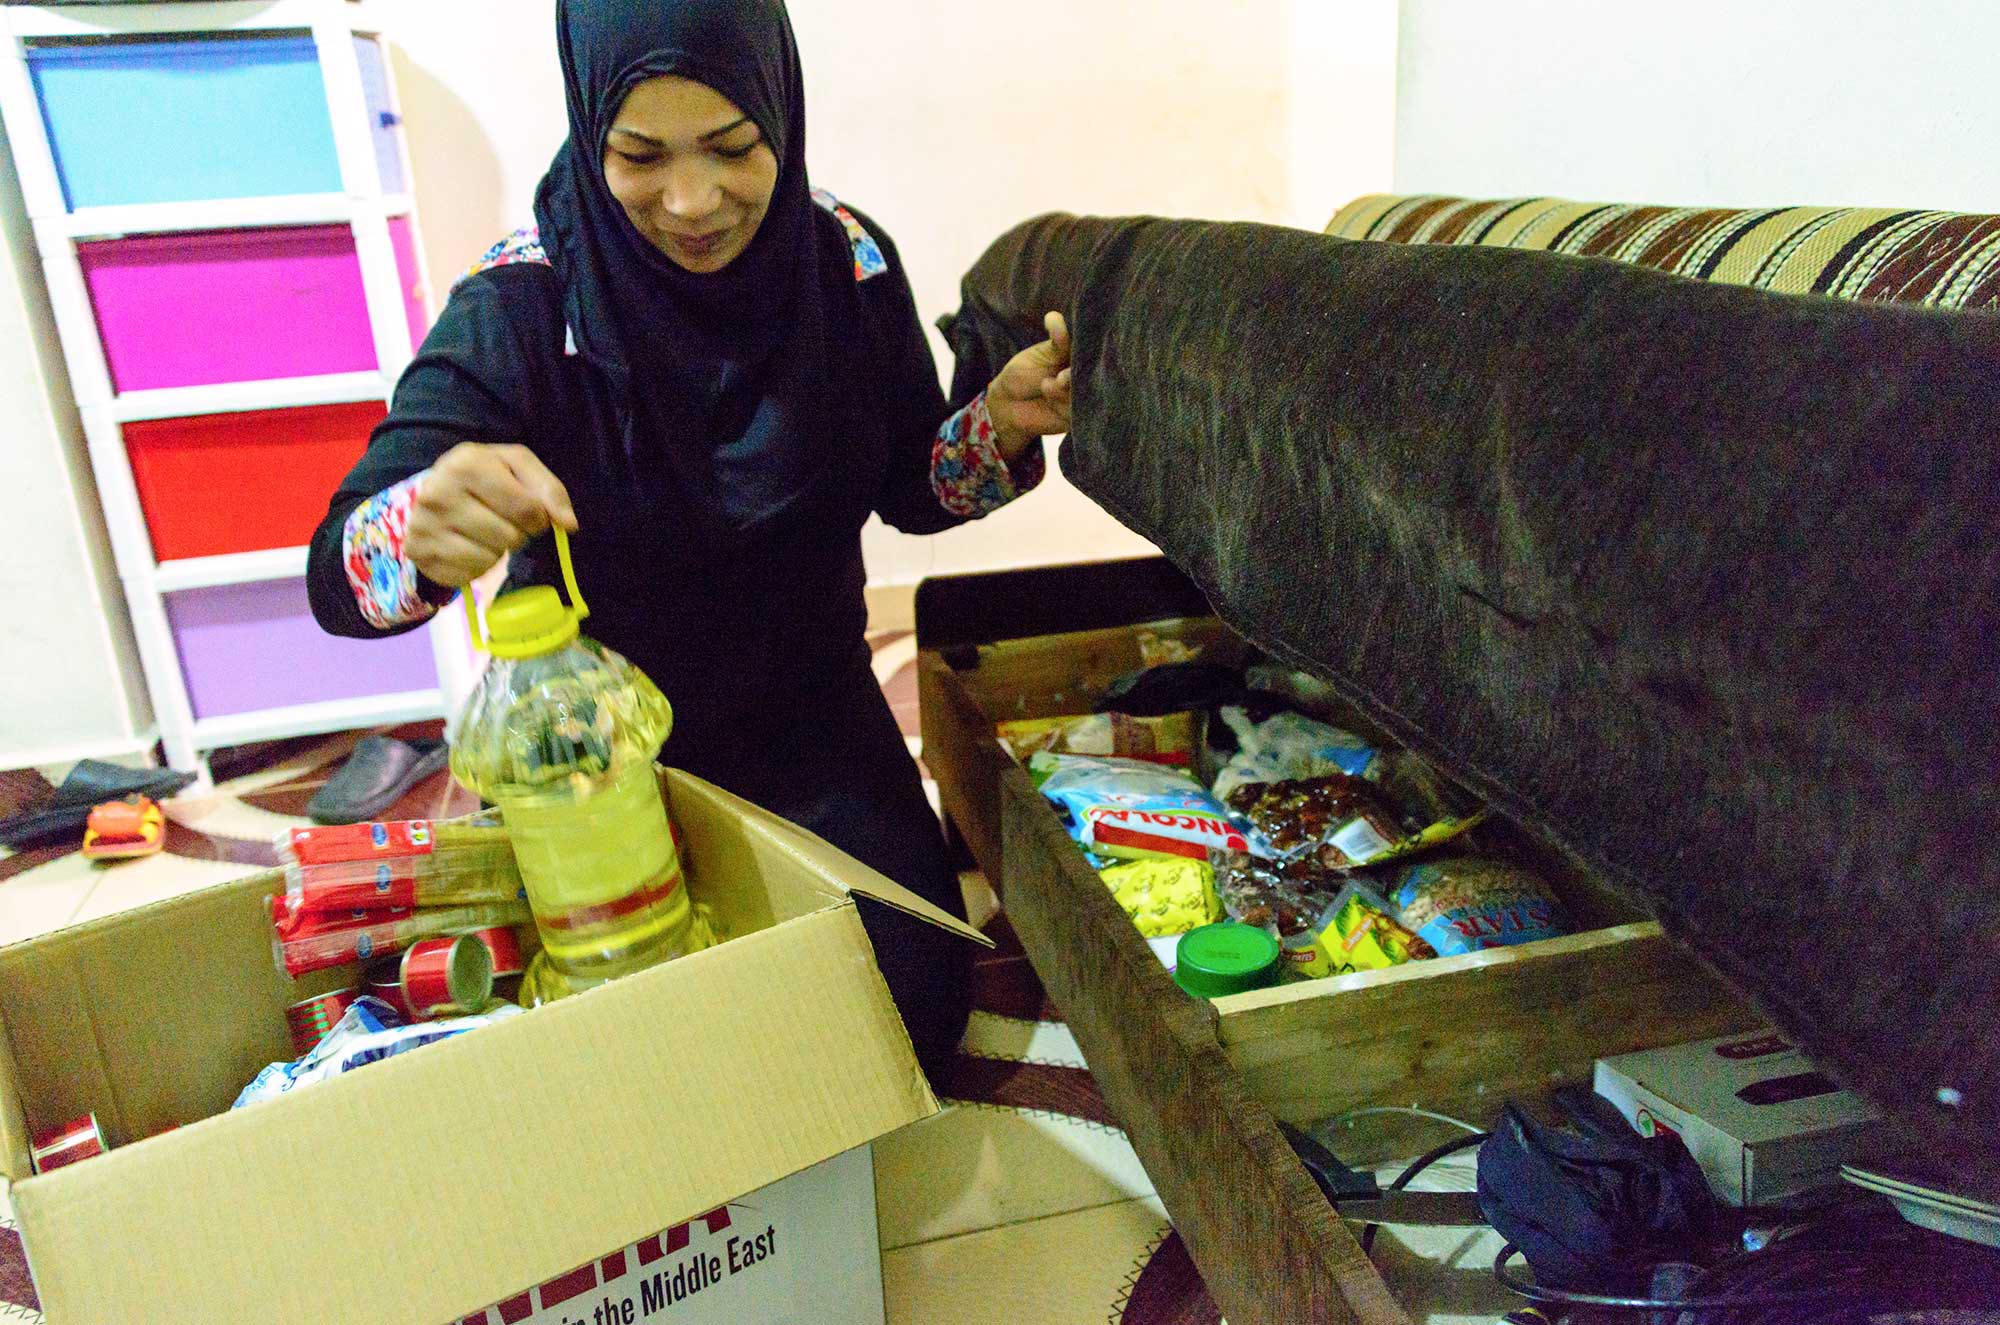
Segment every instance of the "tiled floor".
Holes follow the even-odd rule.
[[[975,1012],[960,1052],[938,1089],[946,1111],[877,1143],[876,1164],[888,1317],[901,1325],[1213,1325],[1220,1320],[1138,1161],[983,881],[966,877],[968,911],[999,943],[975,964]],[[304,803],[359,736],[352,734],[260,746],[216,761],[214,793],[178,797],[166,806],[171,821],[166,852],[146,860],[96,867],[66,849],[0,856],[0,943],[9,943],[234,878],[276,862],[271,840],[280,828],[303,822]],[[1484,1273],[1494,1248],[1488,1240],[1433,1233],[1416,1250],[1390,1232],[1377,1252],[1417,1320],[1491,1323],[1511,1305]],[[902,631],[875,636],[876,672],[914,752],[918,754],[914,639]],[[10,1215],[0,1201],[0,1320],[40,1320]],[[413,790],[387,817],[444,817],[470,809],[473,801],[442,773]],[[0,774],[0,815],[28,803],[66,770]],[[398,730],[405,735],[436,734],[432,724]]]

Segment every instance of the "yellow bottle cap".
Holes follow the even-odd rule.
[[[486,631],[483,639],[476,608],[469,586],[463,593],[473,647],[485,649],[497,657],[520,658],[539,656],[560,648],[579,635],[579,622],[590,614],[578,591],[570,559],[566,534],[558,527],[554,532],[561,572],[573,606],[564,603],[558,591],[550,586],[531,586],[499,596],[486,611]]]
[[[501,595],[486,611],[487,648],[496,657],[515,658],[533,657],[553,651],[576,637],[579,631],[576,614],[564,604],[554,587],[532,586]]]

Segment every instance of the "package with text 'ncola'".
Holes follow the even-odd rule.
[[[1131,859],[1168,855],[1205,860],[1210,849],[1248,850],[1248,844],[1225,810],[1191,775],[1174,768],[1128,759],[1041,752],[1031,757],[1029,768],[1043,796],[1059,811],[1072,838],[1085,850],[1104,857]]]

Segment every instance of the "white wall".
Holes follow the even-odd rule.
[[[0,608],[7,616],[0,633],[0,769],[131,754],[152,744],[150,711],[77,416],[55,336],[53,319],[12,159],[0,136],[0,236],[8,251],[0,266],[0,490],[7,502],[0,523]]]
[[[1589,0],[1403,0],[1394,181],[1398,191],[1496,196],[1555,195],[1590,200],[1739,205],[1826,204],[2000,211],[2000,80],[1993,72],[1993,52],[2000,47],[2000,6],[1984,0],[1683,0],[1667,6]]]
[[[895,235],[926,321],[957,306],[957,278],[1005,228],[1043,211],[1179,214],[1320,226],[1348,197],[1388,187],[1395,30],[1394,0],[1081,0],[1011,12],[986,0],[792,0],[808,90],[809,156],[814,180],[855,201]],[[565,130],[552,33],[553,0],[390,0],[385,7],[408,122],[431,269],[441,285],[495,238],[527,219],[534,186]],[[1055,477],[1042,491],[989,519],[931,540],[870,528],[866,545],[874,583],[909,582],[929,573],[1136,554],[1147,546]]]

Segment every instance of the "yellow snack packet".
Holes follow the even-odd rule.
[[[1105,713],[1011,720],[998,725],[997,736],[1003,746],[1018,760],[1024,762],[1037,751],[1126,757],[1184,767],[1190,763],[1196,739],[1196,714],[1186,712],[1147,717]]]
[[[1383,903],[1359,883],[1347,883],[1308,933],[1311,939],[1288,950],[1289,968],[1298,975],[1317,977],[1388,968],[1413,960],[1427,959],[1437,955],[1430,944],[1403,926]]]
[[[1213,869],[1207,862],[1178,857],[1156,857],[1112,865],[1100,871],[1100,876],[1122,909],[1126,911],[1142,935],[1150,938],[1177,935],[1224,918],[1223,908],[1216,889]]]

